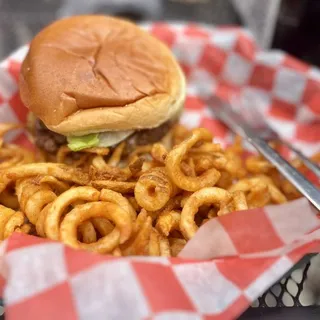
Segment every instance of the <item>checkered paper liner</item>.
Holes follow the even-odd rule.
[[[180,319],[232,319],[238,316],[265,290],[282,276],[306,253],[320,251],[320,221],[306,200],[302,199],[283,205],[238,212],[210,221],[198,230],[196,235],[186,246],[178,259],[143,257],[119,258],[99,255],[71,249],[62,244],[31,236],[15,234],[0,245],[0,279],[8,319]],[[252,37],[247,31],[237,28],[215,28],[199,25],[156,23],[144,27],[170,46],[184,69],[188,82],[188,96],[182,122],[190,127],[201,126],[211,129],[218,141],[228,142],[231,136],[227,128],[211,116],[202,98],[209,94],[215,94],[224,99],[235,97],[252,103],[252,107],[258,108],[268,122],[278,133],[294,143],[306,153],[311,154],[320,149],[320,71],[280,52],[262,52],[256,46]],[[0,121],[26,122],[27,110],[20,100],[18,90],[18,76],[21,63],[28,49],[24,46],[0,64]],[[20,131],[10,137],[14,142],[27,146],[31,145],[24,132]]]

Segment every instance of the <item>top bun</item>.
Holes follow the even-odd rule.
[[[22,65],[20,76],[20,92],[23,103],[51,130],[64,135],[82,135],[95,132],[144,129],[156,127],[179,114],[185,100],[185,81],[182,71],[169,49],[162,43],[134,24],[121,19],[105,16],[88,15],[68,18],[53,23],[41,31],[31,42],[29,51]]]

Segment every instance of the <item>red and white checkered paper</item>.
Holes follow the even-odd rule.
[[[7,319],[177,319],[181,320],[212,319],[233,319],[240,315],[248,305],[287,271],[306,253],[320,251],[320,221],[306,200],[302,199],[285,205],[238,212],[211,221],[204,225],[187,245],[178,259],[143,257],[120,258],[97,255],[68,248],[62,244],[35,237],[16,234],[0,245],[0,272]],[[215,94],[225,99],[236,97],[248,101],[264,115],[268,122],[278,133],[294,143],[306,153],[311,154],[320,149],[320,71],[278,51],[260,52],[248,31],[237,28],[213,28],[199,25],[158,23],[146,26],[149,31],[169,45],[182,65],[188,80],[188,95],[182,121],[189,126],[202,126],[212,130],[217,140],[224,142],[231,138],[228,129],[212,117],[202,98],[208,94]],[[28,48],[24,46],[0,64],[0,121],[26,122],[27,110],[20,101],[17,82],[20,66]],[[19,132],[10,137],[18,143],[30,145],[24,133]]]

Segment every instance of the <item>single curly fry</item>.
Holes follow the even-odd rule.
[[[45,226],[45,232],[48,238],[55,240],[59,240],[59,231],[60,221],[68,206],[77,201],[81,200],[90,201],[90,202],[99,200],[100,195],[99,191],[91,187],[76,187],[65,192],[60,195],[52,204],[52,205],[48,211],[47,214]]]
[[[129,215],[117,205],[107,202],[92,202],[77,206],[72,210],[63,218],[60,228],[60,237],[61,241],[70,246],[75,248],[79,248],[100,253],[108,253],[115,249],[119,244],[125,242],[130,237],[132,230],[132,223]],[[97,241],[89,244],[79,242],[77,239],[77,229],[80,224],[89,219],[98,217],[107,219],[113,221],[116,226],[110,234],[101,238]]]
[[[134,194],[135,192],[135,197],[139,205],[148,211],[156,211],[164,207],[171,197],[177,192],[177,188],[175,186],[171,181],[168,176],[164,167],[157,167],[159,168],[154,168],[141,175],[136,184]]]
[[[187,139],[180,144],[173,148],[168,154],[165,162],[166,166],[167,172],[171,180],[180,188],[184,190],[191,191],[196,191],[205,187],[213,186],[218,181],[220,177],[220,173],[214,167],[204,172],[201,176],[193,177],[189,177],[184,175],[180,167],[181,162],[187,153],[189,149],[193,147],[197,142],[202,141],[208,142],[212,140],[212,136],[208,130],[199,128],[192,131],[192,136]]]
[[[181,215],[180,226],[180,230],[185,238],[186,239],[191,239],[194,235],[198,229],[198,228],[194,220],[197,212],[200,206],[208,204],[214,204],[219,206],[224,203],[228,203],[232,199],[232,195],[228,191],[215,187],[209,188],[204,188],[194,193],[189,197],[184,206]]]
[[[156,229],[164,236],[168,237],[171,231],[175,230],[179,230],[181,213],[173,210],[172,211],[163,213],[158,217],[156,225]]]

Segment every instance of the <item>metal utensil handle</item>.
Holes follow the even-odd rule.
[[[289,163],[277,152],[268,145],[265,141],[258,137],[247,137],[248,141],[269,161],[277,168],[279,172],[301,192],[319,211],[320,209],[320,191],[307,179],[297,170]]]
[[[320,209],[320,191],[307,179],[289,163],[277,152],[269,146],[267,142],[260,138],[256,132],[248,125],[241,115],[232,110],[233,109],[225,103],[217,109],[213,108],[213,110],[217,112],[219,117],[233,130],[240,135],[245,138],[268,160],[278,169],[280,173],[300,191],[319,211]]]
[[[287,141],[280,140],[280,142],[286,146],[297,155],[300,159],[305,165],[307,167],[319,178],[320,178],[320,166],[315,163],[314,162],[309,160],[305,155],[294,147],[289,143],[285,142]]]

